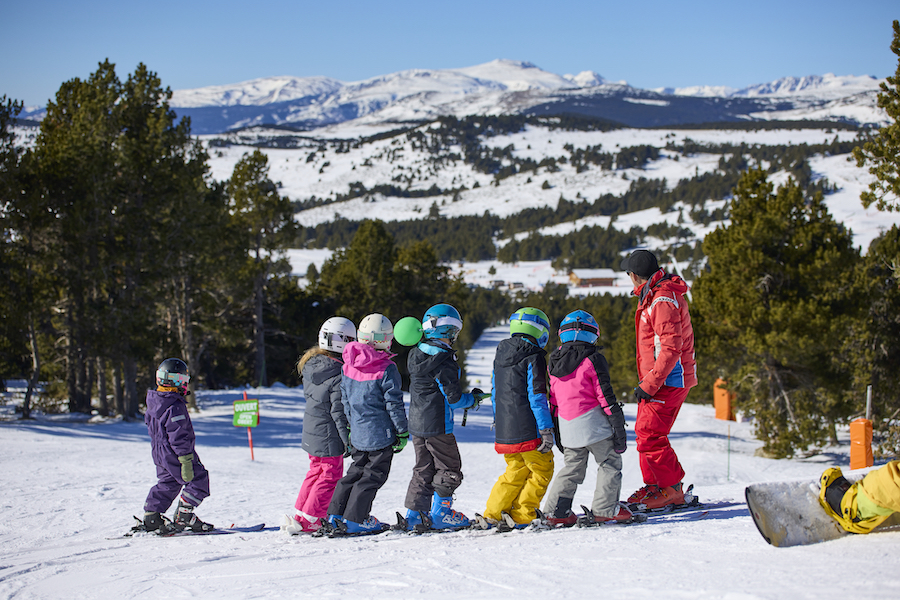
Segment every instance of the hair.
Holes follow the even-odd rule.
[[[341,354],[315,346],[306,351],[297,362],[297,370],[298,374],[302,374],[302,370],[308,360],[317,355],[326,355],[335,358],[340,358]]]

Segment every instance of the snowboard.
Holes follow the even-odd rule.
[[[813,544],[834,540],[850,535],[825,510],[819,503],[819,479],[793,481],[758,483],[749,485],[745,491],[746,501],[755,525],[762,536],[768,543],[776,547],[788,547]],[[900,526],[900,513],[895,513],[874,531],[881,531]],[[864,474],[844,475],[852,483],[862,478]]]

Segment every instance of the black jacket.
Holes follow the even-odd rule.
[[[407,364],[410,375],[410,385],[409,432],[413,435],[421,437],[430,437],[441,434],[453,433],[453,409],[465,409],[474,406],[474,396],[470,393],[462,393],[459,381],[460,373],[455,352],[448,346],[439,342],[427,340],[410,349]]]
[[[547,400],[548,387],[547,380],[546,352],[526,336],[517,334],[508,339],[501,341],[497,348],[494,361],[492,399],[495,412],[495,449],[500,453],[515,453],[535,450],[541,443],[540,430],[553,427]]]

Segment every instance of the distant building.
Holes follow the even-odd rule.
[[[579,287],[608,287],[616,285],[617,273],[611,269],[574,269],[569,272],[569,279],[572,285]]]
[[[502,280],[490,280],[489,285],[493,288],[499,288],[504,286],[506,281]]]

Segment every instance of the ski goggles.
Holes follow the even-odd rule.
[[[450,326],[461,330],[463,326],[462,321],[452,316],[441,316],[439,317],[432,317],[423,322],[423,330],[427,332],[428,331],[434,330],[442,326]]]
[[[179,387],[186,387],[190,380],[190,376],[188,374],[170,373],[161,370],[157,372],[157,378],[166,381],[171,381]]]
[[[393,333],[371,332],[358,333],[359,339],[367,341],[380,342],[391,341],[393,338]]]
[[[580,331],[585,331],[599,336],[599,328],[592,324],[580,321],[572,321],[572,322],[561,325],[558,331],[560,335],[564,332],[573,330]]]
[[[536,324],[544,330],[548,330],[551,324],[538,315],[526,313],[515,313],[510,317],[510,321],[519,320],[524,321],[528,321],[532,322]]]

